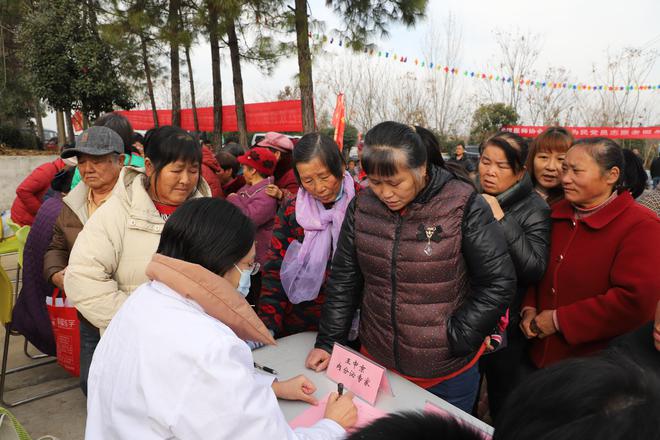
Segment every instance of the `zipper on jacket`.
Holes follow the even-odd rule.
[[[397,289],[397,279],[396,275],[397,257],[401,231],[403,220],[402,215],[398,213],[397,218],[394,242],[392,250],[391,273],[392,296],[391,303],[391,321],[393,332],[393,348],[395,367],[397,371],[401,371],[399,357],[398,336],[398,332],[396,322],[396,311]]]

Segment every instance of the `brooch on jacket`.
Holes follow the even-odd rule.
[[[417,239],[421,241],[427,241],[423,251],[427,256],[432,256],[432,250],[431,241],[438,243],[441,239],[440,236],[442,232],[442,229],[440,225],[431,227],[427,227],[421,223],[418,228]]]

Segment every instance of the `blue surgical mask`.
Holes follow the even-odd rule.
[[[251,283],[251,277],[253,270],[248,269],[246,270],[242,270],[236,265],[234,265],[239,272],[241,276],[240,275],[240,280],[238,286],[236,290],[240,293],[245,297],[248,295],[250,289]]]

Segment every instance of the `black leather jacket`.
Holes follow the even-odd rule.
[[[496,197],[505,215],[500,221],[509,247],[509,253],[514,264],[518,281],[517,294],[512,303],[510,313],[512,325],[518,322],[521,303],[528,286],[537,283],[544,275],[548,261],[551,224],[550,209],[546,202],[534,191],[530,176],[526,173],[521,181]]]
[[[501,226],[496,222],[486,201],[475,192],[468,202],[463,215],[461,252],[466,264],[469,278],[471,293],[456,309],[447,324],[447,335],[451,351],[454,356],[464,356],[475,352],[494,328],[514,297],[516,285],[515,271]],[[319,330],[315,346],[330,353],[334,342],[345,343],[353,315],[360,304],[364,281],[358,263],[354,242],[355,236],[354,224],[355,204],[359,194],[348,207],[339,239],[326,289],[326,301],[323,306]],[[440,192],[447,181],[456,177],[446,170],[434,167],[431,173],[429,184],[412,203],[424,203]]]

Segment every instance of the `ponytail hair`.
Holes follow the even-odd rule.
[[[416,131],[422,140],[427,150],[428,162],[429,166],[434,165],[444,169],[448,171],[458,179],[471,185],[476,191],[476,187],[474,181],[470,177],[466,169],[460,165],[452,162],[445,162],[441,152],[440,146],[436,136],[429,130],[420,126],[415,126]]]
[[[623,187],[632,193],[633,198],[639,197],[644,191],[646,189],[648,177],[644,168],[642,159],[630,150],[625,148],[623,151],[625,164],[624,173]]]

